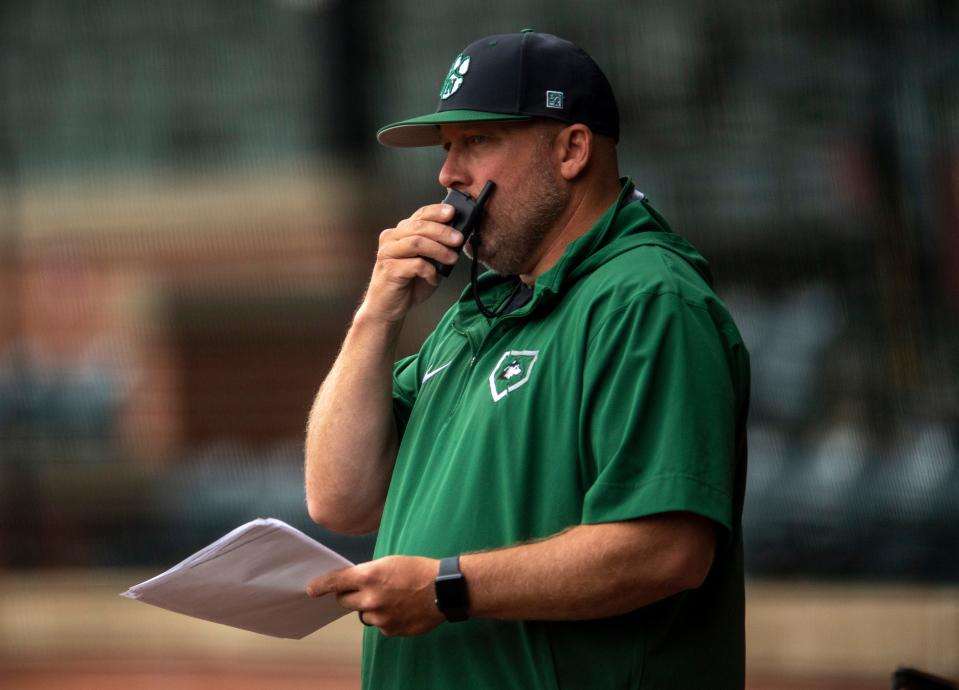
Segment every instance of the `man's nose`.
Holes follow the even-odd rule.
[[[469,187],[471,180],[468,173],[462,164],[460,159],[453,151],[449,151],[438,176],[439,183],[444,187],[449,188],[457,188],[461,189]]]

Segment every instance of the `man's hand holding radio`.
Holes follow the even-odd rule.
[[[358,315],[398,326],[412,307],[422,302],[434,292],[441,279],[436,267],[425,259],[433,259],[443,264],[455,264],[459,255],[458,251],[464,241],[462,233],[445,224],[452,220],[454,214],[452,206],[440,203],[423,206],[395,227],[384,230],[380,235],[376,261],[366,295]]]

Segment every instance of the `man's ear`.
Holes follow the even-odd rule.
[[[560,174],[567,180],[572,180],[578,177],[587,165],[593,153],[593,134],[587,126],[577,123],[569,126],[560,131],[556,139],[559,156]]]

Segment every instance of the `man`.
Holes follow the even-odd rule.
[[[437,112],[383,128],[377,137],[392,146],[442,145],[447,152],[439,183],[476,197],[489,179],[495,182],[476,243],[465,251],[490,267],[445,315],[417,354],[393,364],[396,339],[408,310],[429,297],[441,279],[432,261],[452,265],[464,243],[445,204],[428,204],[382,234],[368,290],[311,412],[307,436],[306,485],[311,518],[339,532],[379,532],[373,561],[316,578],[307,588],[312,597],[332,592],[366,624],[363,665],[365,688],[743,688],[743,592],[740,520],[744,483],[748,358],[734,324],[711,288],[707,265],[617,170],[618,113],[611,88],[598,66],[580,48],[553,36],[526,31],[480,39],[457,56],[444,83]]]

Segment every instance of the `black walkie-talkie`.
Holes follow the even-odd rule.
[[[478,227],[481,219],[484,206],[490,194],[495,187],[495,183],[490,179],[485,185],[476,199],[467,194],[451,188],[442,202],[454,207],[454,215],[448,225],[460,231],[464,236],[464,240],[458,251],[461,251]],[[445,277],[449,276],[453,269],[455,264],[444,264],[432,258],[425,258],[437,268],[438,273]]]

